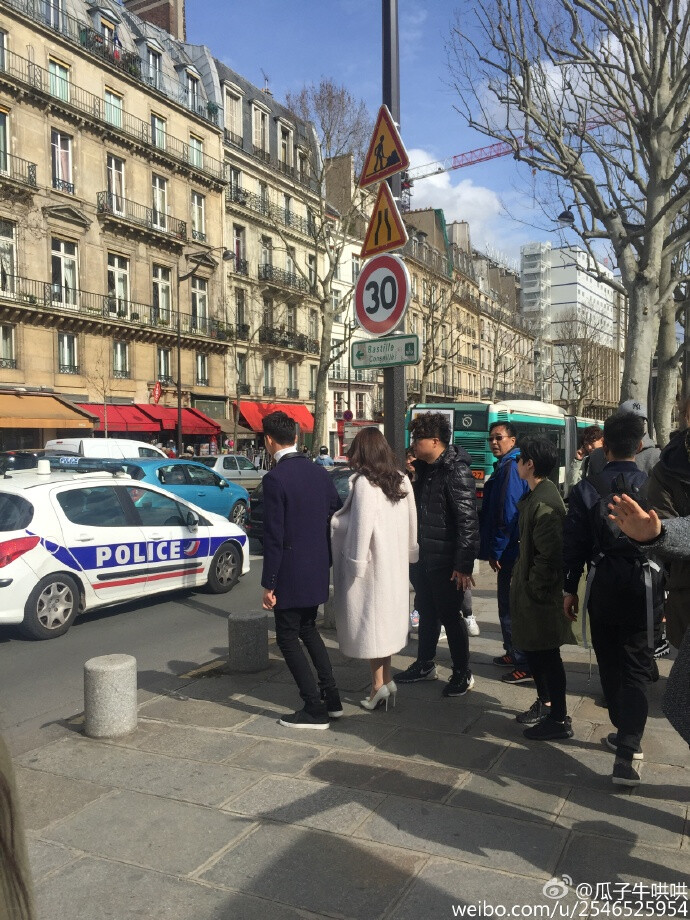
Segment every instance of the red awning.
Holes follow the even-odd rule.
[[[256,432],[262,431],[262,421],[265,416],[275,411],[283,411],[298,423],[303,433],[311,433],[314,429],[314,418],[306,406],[293,404],[271,404],[242,400],[239,409],[241,415],[246,421],[249,427]]]
[[[138,406],[131,404],[123,405],[107,404],[107,427],[109,431],[124,432],[160,432],[160,424],[139,410]],[[84,403],[78,404],[78,407],[97,416],[99,420],[98,430],[105,431],[105,419],[106,411],[103,403]]]
[[[220,434],[220,426],[216,421],[210,418],[198,409],[182,407],[182,435],[199,435],[216,436]],[[167,407],[150,404],[137,404],[137,408],[144,414],[152,419],[158,426],[155,430],[172,431],[177,429],[177,407]]]
[[[137,404],[138,408],[147,416],[158,424],[160,430],[167,431],[176,429],[177,425],[177,409],[175,408],[161,406],[153,404]]]

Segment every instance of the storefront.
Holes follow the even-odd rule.
[[[97,421],[90,412],[51,394],[8,392],[0,394],[0,450],[12,450],[26,448],[42,448],[47,440],[57,437],[82,434],[86,431],[92,431]]]
[[[256,433],[258,446],[263,446],[262,423],[264,416],[276,411],[283,411],[299,425],[298,444],[310,446],[314,429],[314,418],[310,411],[303,405],[266,403],[243,400],[239,404],[239,419],[243,427],[247,428]],[[237,403],[234,401],[233,405],[237,412]]]
[[[108,435],[114,437],[130,437],[159,443],[165,447],[177,444],[177,431],[178,417],[177,408],[148,404],[109,404],[104,407],[103,403],[82,403],[79,407],[98,417],[98,423],[96,429],[99,434],[104,434],[106,429],[106,415]],[[184,447],[191,446],[196,454],[216,453],[220,450],[221,432],[219,424],[195,408],[182,407],[182,439]]]

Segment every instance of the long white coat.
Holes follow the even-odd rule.
[[[418,559],[416,506],[408,478],[402,477],[405,498],[397,502],[390,501],[378,486],[372,485],[362,474],[350,477],[350,491],[342,509],[333,515],[331,524],[335,618],[340,649],[348,657],[363,659],[381,658],[394,654],[406,645],[409,625],[409,563]]]

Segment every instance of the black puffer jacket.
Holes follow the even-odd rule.
[[[451,568],[464,574],[471,574],[479,546],[479,533],[474,481],[471,471],[469,454],[462,448],[451,444],[434,463],[430,464],[418,460],[415,465],[417,474],[414,490],[418,514],[418,541],[420,549],[420,562],[428,570],[444,568]]]

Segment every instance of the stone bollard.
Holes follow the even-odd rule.
[[[137,663],[133,656],[122,654],[113,654],[93,658],[86,661],[84,667],[84,694],[85,732],[88,737],[97,738],[116,738],[134,731],[137,726]]]
[[[238,613],[231,613],[228,617],[228,666],[231,671],[248,672],[254,672],[267,669],[269,665],[268,642],[268,621],[267,612],[263,610],[254,610]]]
[[[323,617],[322,628],[327,629],[336,629],[335,614],[335,609],[333,601],[334,591],[333,586],[329,585],[329,596],[327,601],[323,605]]]

